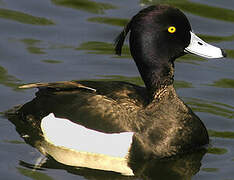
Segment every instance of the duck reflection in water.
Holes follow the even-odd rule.
[[[203,147],[210,142],[206,128],[202,122],[192,111],[177,95],[173,86],[174,68],[175,59],[187,53],[191,53],[208,58],[220,58],[225,56],[224,51],[204,42],[193,33],[189,22],[185,15],[178,9],[165,5],[155,5],[142,10],[132,18],[123,31],[116,39],[116,52],[119,56],[126,36],[130,31],[130,50],[146,87],[141,87],[130,83],[114,81],[107,82],[97,81],[76,81],[49,83],[38,83],[21,86],[21,88],[39,88],[35,99],[7,113],[10,121],[14,123],[18,131],[26,142],[37,148],[43,153],[52,157],[57,161],[67,165],[117,172],[126,175],[135,175],[152,179],[159,177],[178,179],[184,177],[188,179],[199,170],[200,162],[204,152]]]

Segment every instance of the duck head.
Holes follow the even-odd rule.
[[[132,18],[125,28],[116,39],[116,46],[115,48],[116,54],[120,55],[122,46],[127,33],[130,31],[130,39],[129,37],[131,55],[132,55],[144,82],[151,96],[154,96],[157,91],[162,88],[173,83],[173,72],[175,59],[187,53],[191,53],[206,58],[220,58],[225,56],[225,53],[220,48],[207,44],[193,33],[190,23],[186,17],[179,9],[166,5],[154,5],[146,8],[142,10]]]

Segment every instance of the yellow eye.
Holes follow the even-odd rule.
[[[168,32],[171,33],[175,33],[176,32],[176,28],[174,26],[170,26],[168,29]]]

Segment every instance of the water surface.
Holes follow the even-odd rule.
[[[16,88],[21,84],[43,81],[47,82],[80,79],[111,79],[125,81],[143,85],[133,61],[130,56],[127,41],[124,47],[122,58],[115,56],[113,52],[113,40],[132,16],[143,7],[160,2],[170,4],[183,10],[189,18],[194,31],[207,41],[228,50],[228,57],[224,59],[212,60],[203,59],[188,55],[176,60],[176,85],[178,94],[196,113],[203,121],[209,131],[211,143],[206,154],[197,154],[174,160],[173,167],[165,163],[154,164],[154,162],[150,162],[144,165],[144,176],[153,179],[160,179],[163,172],[168,173],[172,169],[178,172],[177,179],[222,180],[229,180],[234,179],[234,80],[233,72],[234,62],[234,0],[176,0],[170,1],[142,0],[138,1],[134,0],[121,1],[107,0],[46,0],[34,1],[0,0],[0,100],[0,112],[9,109],[16,105],[23,104],[33,99],[36,90],[20,90]],[[139,177],[126,177],[107,172],[69,167],[52,160],[48,161],[43,168],[34,168],[41,156],[38,150],[27,144],[17,132],[14,125],[4,117],[0,116],[0,174],[3,179],[44,179],[48,180],[57,179],[144,179],[139,171]],[[192,162],[197,165],[179,169],[185,162]],[[170,179],[168,174],[165,178]]]

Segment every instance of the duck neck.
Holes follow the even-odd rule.
[[[137,65],[139,71],[144,82],[149,95],[149,98],[152,100],[156,98],[157,98],[157,94],[161,94],[159,93],[166,87],[172,84],[173,84],[174,78],[174,68],[172,64],[170,63],[157,63],[157,65],[153,66],[149,66],[145,64],[139,63],[137,62],[139,61],[135,61]]]
[[[138,33],[132,32],[130,36],[130,50],[136,64],[143,80],[147,89],[149,96],[149,97],[152,101],[156,97],[157,93],[167,86],[172,84],[173,83],[174,75],[174,59],[170,59],[167,55],[164,55],[168,53],[163,53],[162,49],[163,47],[162,46],[155,43],[154,38],[152,38],[152,34],[151,33],[147,34],[147,32],[140,36],[139,35]]]

